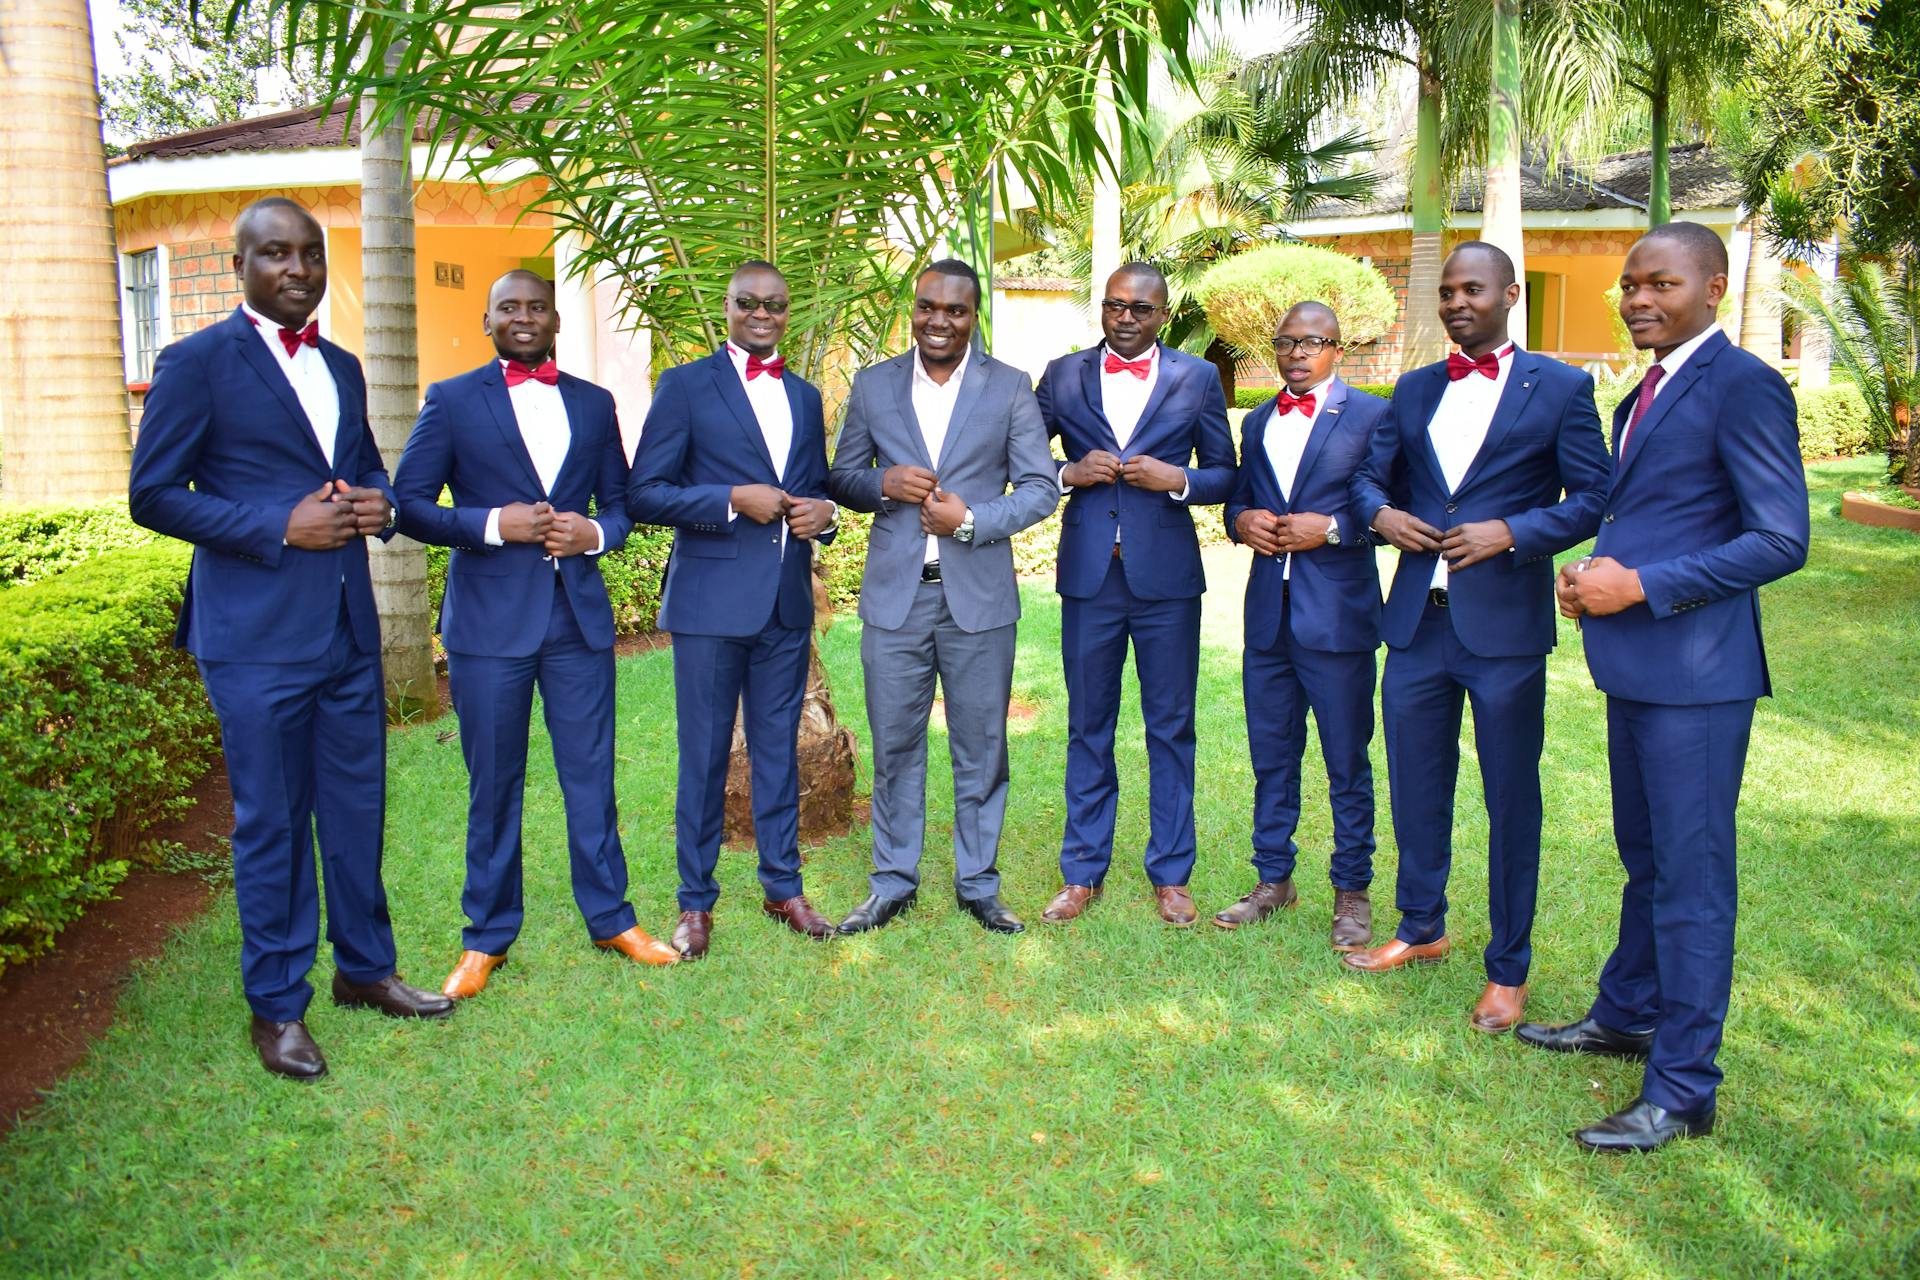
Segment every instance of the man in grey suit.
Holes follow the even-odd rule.
[[[955,888],[958,904],[991,932],[1018,933],[1025,927],[1000,901],[996,859],[1009,781],[1006,733],[1019,603],[1008,537],[1050,515],[1060,496],[1043,422],[1027,374],[971,349],[981,283],[971,266],[943,259],[917,277],[911,323],[915,348],[857,374],[828,482],[829,495],[844,507],[875,513],[859,604],[868,717],[874,758],[871,895],[838,926],[844,935],[881,927],[915,904],[925,824],[926,734],[937,674],[945,700],[954,787]]]

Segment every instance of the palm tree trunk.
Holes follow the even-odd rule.
[[[1739,330],[1739,346],[1775,368],[1781,363],[1780,262],[1770,249],[1761,233],[1757,217],[1749,222],[1749,248],[1743,282]]]
[[[1405,371],[1433,362],[1444,354],[1446,343],[1436,307],[1443,255],[1444,201],[1440,146],[1442,85],[1424,50],[1420,54],[1415,156],[1409,188],[1412,236],[1401,369]]]
[[[1482,238],[1507,252],[1513,260],[1516,276],[1523,286],[1519,300],[1508,317],[1510,340],[1525,347],[1528,337],[1524,238],[1520,190],[1521,138],[1520,108],[1522,88],[1520,46],[1520,0],[1495,0],[1489,100],[1487,164],[1484,189]]]
[[[7,176],[4,220],[0,220],[0,279],[6,280],[0,322],[0,432],[4,433],[0,502],[37,504],[90,502],[125,496],[130,458],[130,436],[114,232],[108,193],[88,7],[85,0],[0,0],[0,59],[14,106],[0,126],[0,158]]]
[[[1662,75],[1650,97],[1651,117],[1650,142],[1650,181],[1648,201],[1648,223],[1650,228],[1664,225],[1672,220],[1670,193],[1670,98],[1664,75]]]
[[[363,100],[361,216],[363,243],[364,340],[370,423],[388,471],[394,468],[418,414],[418,377],[414,247],[413,188],[410,173],[411,132],[403,113],[380,131],[366,127],[377,107],[370,94]],[[390,717],[403,720],[436,718],[441,710],[433,658],[424,548],[410,539],[396,535],[389,542],[369,542],[374,593],[381,621],[382,657]]]

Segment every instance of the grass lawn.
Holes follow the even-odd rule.
[[[1814,553],[1808,569],[1764,594],[1776,694],[1758,714],[1741,812],[1743,917],[1717,1135],[1645,1158],[1591,1157],[1565,1135],[1635,1097],[1639,1064],[1545,1056],[1468,1029],[1486,939],[1484,824],[1470,752],[1462,766],[1450,963],[1375,979],[1343,973],[1329,949],[1324,781],[1309,768],[1299,910],[1259,930],[1174,932],[1157,922],[1137,859],[1145,837],[1145,759],[1133,703],[1123,724],[1121,847],[1108,896],[1072,929],[993,938],[952,907],[950,849],[934,845],[919,913],[858,940],[813,946],[759,918],[751,855],[727,854],[713,956],[699,964],[645,972],[593,952],[570,902],[558,792],[537,740],[528,802],[528,922],[510,968],[448,1024],[407,1025],[314,1002],[310,1022],[334,1074],[309,1087],[267,1078],[246,1041],[231,894],[139,975],[112,1033],[0,1149],[0,1273],[124,1275],[1144,1276],[1911,1276],[1920,1272],[1920,987],[1912,938],[1920,881],[1920,540],[1838,521],[1839,494],[1872,478],[1870,462],[1814,467]],[[1583,1013],[1612,937],[1622,876],[1610,843],[1602,710],[1570,628],[1550,665],[1546,834],[1531,1009],[1554,1021]],[[405,975],[434,987],[458,951],[465,781],[449,722],[394,733],[387,873]],[[1251,787],[1238,682],[1239,549],[1214,551],[1201,692],[1198,904],[1211,913],[1246,889]],[[1065,712],[1054,595],[1028,587],[1015,693],[1038,709],[1016,732],[1003,895],[1032,922],[1056,885]],[[673,920],[671,670],[664,651],[622,661],[620,789],[636,907],[655,932]],[[835,916],[865,895],[863,833],[811,852],[808,891]],[[844,619],[824,642],[841,716],[865,739],[856,621]],[[1390,933],[1395,859],[1379,743],[1377,926]],[[935,738],[935,830],[950,816],[943,740]]]

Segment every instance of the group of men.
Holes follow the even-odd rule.
[[[1036,386],[974,342],[981,282],[963,262],[937,261],[914,279],[910,350],[857,374],[830,466],[821,398],[778,355],[792,299],[775,265],[743,263],[725,292],[726,345],[662,375],[629,467],[608,392],[558,370],[553,286],[523,270],[493,283],[482,324],[497,358],[431,388],[390,484],[368,429],[360,368],[309,319],[326,289],[323,235],[297,204],[269,197],[237,221],[235,263],[247,300],[230,318],[165,350],[148,396],[130,484],[135,519],[197,545],[181,626],[220,721],[235,801],[234,866],[252,1039],[267,1070],[302,1079],[327,1070],[303,1020],[319,929],[313,851],[317,824],[339,1003],[403,1017],[444,1018],[505,963],[523,920],[521,815],[533,691],[540,690],[565,806],[574,895],[593,944],[642,965],[699,959],[711,946],[728,760],[737,713],[745,728],[764,913],[814,940],[882,928],[915,905],[925,844],[927,725],[940,689],[952,762],[957,906],[990,932],[1025,928],[1001,898],[997,860],[1009,789],[1007,723],[1020,605],[1009,538],[1065,504],[1057,564],[1069,722],[1060,887],[1041,919],[1066,925],[1099,899],[1113,856],[1118,789],[1114,742],[1128,649],[1133,654],[1149,762],[1149,835],[1143,859],[1161,920],[1193,925],[1195,731],[1203,576],[1193,508],[1224,504],[1228,533],[1255,553],[1244,605],[1243,695],[1255,784],[1251,891],[1212,920],[1235,930],[1293,905],[1307,713],[1317,724],[1332,815],[1330,943],[1350,969],[1373,973],[1443,959],[1462,700],[1471,700],[1490,832],[1488,981],[1470,1023],[1548,1049],[1646,1058],[1642,1097],[1576,1137],[1595,1149],[1643,1149],[1711,1129],[1734,938],[1734,814],[1755,698],[1768,692],[1755,589],[1803,563],[1809,530],[1791,396],[1776,372],[1729,345],[1713,322],[1727,279],[1719,238],[1686,224],[1657,229],[1635,245],[1622,271],[1622,317],[1655,363],[1604,437],[1587,375],[1509,343],[1506,320],[1522,289],[1501,250],[1470,241],[1446,259],[1438,305],[1456,353],[1401,378],[1389,403],[1345,385],[1338,316],[1317,301],[1293,306],[1276,327],[1273,360],[1286,389],[1245,418],[1237,457],[1214,367],[1161,344],[1168,285],[1150,264],[1128,264],[1104,283],[1101,345],[1054,360]],[[438,995],[399,979],[380,870],[385,775],[379,637],[363,540],[398,533],[451,548],[440,626],[470,785],[463,951]],[[1627,873],[1618,944],[1587,1017],[1563,1027],[1524,1023],[1542,819],[1539,765],[1556,596],[1607,699],[1616,839]],[[842,507],[872,514],[859,609],[873,769],[871,893],[836,925],[806,898],[798,842],[796,739],[809,667],[813,545],[835,537]],[[675,528],[659,624],[672,635],[679,756],[674,818],[680,911],[669,946],[638,927],[614,803],[613,620],[595,557],[621,546],[635,522]],[[1375,654],[1389,646],[1379,686],[1399,864],[1395,937],[1375,945],[1371,911]],[[1373,548],[1401,551],[1384,605]],[[1593,554],[1555,570],[1553,556],[1598,534]]]

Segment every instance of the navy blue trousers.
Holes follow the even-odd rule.
[[[751,771],[752,806],[761,882],[768,900],[784,900],[803,892],[798,843],[797,733],[804,700],[810,653],[808,630],[771,623],[755,636],[738,637],[674,634],[673,646],[679,755],[676,809],[676,849],[680,879],[679,902],[682,911],[711,911],[720,891],[715,875],[724,822],[725,788],[736,713],[744,701],[744,726]]]
[[[313,993],[307,977],[317,954],[320,901],[314,856],[316,831],[324,876],[327,930],[337,969],[354,983],[374,983],[395,972],[395,949],[381,871],[385,789],[385,708],[380,657],[357,651],[343,599],[335,602],[331,644],[324,656],[301,664],[200,660],[200,672],[219,722],[235,811],[232,848],[235,895],[240,922],[243,990],[255,1015],[274,1021],[301,1020]]]
[[[1692,1116],[1713,1107],[1722,1073],[1715,1064],[1731,993],[1737,897],[1735,816],[1755,703],[1751,700],[1692,706],[1655,705],[1608,697],[1607,708],[1615,841],[1628,879],[1622,893],[1618,943],[1602,972],[1591,1018],[1618,1031],[1655,1031],[1641,1094],[1656,1106]]]
[[[1315,718],[1327,778],[1334,837],[1329,872],[1334,887],[1349,890],[1367,889],[1373,875],[1375,808],[1369,748],[1374,729],[1373,693],[1376,675],[1375,652],[1323,652],[1300,646],[1291,634],[1291,602],[1286,600],[1274,647],[1243,650],[1243,699],[1255,786],[1251,860],[1261,883],[1281,882],[1294,874],[1298,850],[1294,837],[1301,813],[1301,779],[1309,709]]]
[[[1119,788],[1114,748],[1123,674],[1131,641],[1139,689],[1149,765],[1149,839],[1144,855],[1145,872],[1153,885],[1186,885],[1194,865],[1195,707],[1199,654],[1200,598],[1142,601],[1128,589],[1121,561],[1115,556],[1098,592],[1091,599],[1062,598],[1062,657],[1069,702],[1065,790],[1066,818],[1060,860],[1064,883],[1092,886],[1102,883],[1112,858]]]
[[[1491,937],[1483,957],[1490,982],[1511,986],[1525,984],[1531,957],[1531,929],[1535,913],[1542,813],[1539,761],[1544,741],[1545,656],[1486,658],[1472,654],[1460,643],[1446,609],[1429,604],[1407,648],[1389,650],[1381,686],[1393,823],[1400,859],[1395,901],[1402,915],[1396,937],[1409,944],[1431,943],[1444,935],[1463,699],[1472,702],[1475,740],[1490,828],[1489,879]]]
[[[573,895],[592,939],[612,938],[635,925],[635,911],[626,899],[628,872],[618,830],[614,786],[614,660],[612,650],[588,647],[563,588],[555,581],[548,628],[540,648],[529,656],[507,657],[458,653],[449,654],[450,688],[470,783],[463,909],[470,923],[463,933],[463,947],[493,955],[504,954],[518,936],[524,918],[522,817],[533,693],[538,687],[565,809]]]

